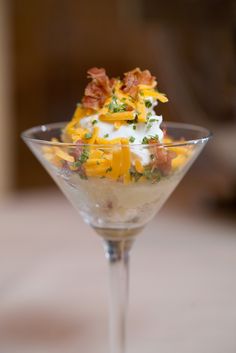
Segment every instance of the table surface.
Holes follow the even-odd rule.
[[[107,265],[103,253],[101,241],[81,219],[64,198],[57,193],[48,191],[42,193],[24,194],[9,198],[0,204],[0,353],[97,353],[108,352],[107,334],[108,324],[107,300],[108,296],[107,273]],[[153,352],[172,353],[236,353],[236,281],[235,277],[236,259],[236,237],[234,224],[208,219],[203,215],[187,215],[165,207],[137,240],[132,252],[131,263],[130,298],[128,331],[128,353],[149,353]]]

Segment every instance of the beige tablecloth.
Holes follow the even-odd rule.
[[[101,241],[81,219],[61,195],[49,192],[17,196],[0,203],[0,353],[101,353],[108,352],[107,336],[107,268],[102,249]],[[137,241],[132,252],[130,294],[128,352],[133,353],[236,353],[236,235],[233,225],[221,222],[206,220],[202,217],[194,215],[188,217],[165,208]]]

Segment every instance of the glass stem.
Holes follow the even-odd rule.
[[[126,335],[126,322],[128,298],[129,265],[129,252],[131,248],[133,241],[129,240],[119,240],[115,241],[111,240],[105,240],[105,253],[109,263],[110,287],[110,311],[109,316],[110,344],[110,353],[125,353]]]

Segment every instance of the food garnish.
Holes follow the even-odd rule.
[[[141,71],[138,67],[124,74],[124,78],[108,78],[105,69],[95,67],[88,70],[88,78],[91,80],[86,87],[80,104],[78,104],[71,121],[65,127],[62,133],[61,142],[76,144],[76,149],[63,147],[46,147],[45,156],[57,167],[62,166],[72,173],[77,173],[83,180],[89,177],[104,178],[125,183],[136,182],[158,182],[185,163],[190,152],[189,147],[169,147],[164,145],[173,141],[161,128],[162,116],[157,116],[154,109],[158,102],[165,103],[169,101],[166,95],[158,91],[156,78],[147,70]],[[135,151],[131,146],[135,146]]]

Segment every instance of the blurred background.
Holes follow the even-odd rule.
[[[209,297],[215,298],[216,307],[223,311],[227,302],[236,310],[236,303],[223,295],[225,287],[230,294],[236,292],[229,284],[233,284],[233,275],[229,275],[236,264],[229,249],[236,253],[236,243],[227,243],[235,240],[236,202],[236,4],[234,0],[180,0],[170,1],[148,0],[33,0],[0,0],[0,231],[0,268],[0,290],[5,287],[5,300],[12,298],[8,303],[1,299],[0,313],[7,321],[1,325],[0,348],[4,342],[16,342],[16,346],[4,346],[3,353],[20,352],[19,341],[31,342],[31,352],[42,352],[42,347],[34,339],[38,332],[50,343],[71,334],[71,321],[65,323],[65,310],[62,314],[64,325],[55,328],[55,321],[60,321],[57,316],[50,321],[39,308],[61,292],[62,278],[55,267],[56,262],[61,271],[68,274],[78,261],[75,248],[80,246],[61,221],[64,214],[71,223],[71,228],[76,229],[77,215],[72,219],[66,203],[58,196],[53,182],[21,140],[20,133],[27,128],[44,123],[69,120],[82,95],[87,81],[86,70],[93,66],[104,67],[110,76],[117,76],[136,67],[150,70],[157,78],[160,91],[168,93],[169,103],[162,106],[163,120],[178,121],[202,125],[212,130],[214,137],[171,198],[164,212],[170,212],[174,219],[180,210],[194,222],[184,230],[189,234],[194,229],[201,234],[196,242],[212,249],[212,243],[219,245],[218,251],[209,255],[209,272],[205,282],[209,284]],[[15,309],[16,303],[26,303],[28,296],[21,291],[21,273],[41,262],[45,250],[48,255],[45,266],[34,276],[42,278],[40,284],[31,282],[33,290],[30,305],[19,311]],[[232,334],[219,341],[206,352],[235,352],[236,344]],[[217,278],[216,270],[223,268],[220,260],[226,259],[228,281],[225,285],[223,271],[220,282],[211,288],[210,278]],[[209,243],[201,237],[202,229],[198,231],[198,217],[205,221]],[[76,274],[74,271],[69,285],[74,297],[68,300],[75,303],[81,292],[72,291]],[[226,316],[229,332],[236,323],[236,316]],[[196,352],[189,346],[180,344],[180,352]],[[200,344],[205,339],[193,336],[194,328],[188,336]],[[217,330],[207,336],[212,344],[217,334]],[[83,315],[89,331],[91,323],[84,310]],[[186,313],[193,302],[190,295],[187,300]],[[44,230],[41,238],[36,237],[36,228]],[[185,265],[178,263],[180,272],[188,266],[188,256]],[[160,241],[157,247],[169,249],[168,242],[164,244]],[[221,234],[219,244],[214,236],[219,229]],[[163,214],[163,230],[169,218]],[[204,346],[196,346],[197,352],[205,352]],[[57,311],[63,307],[62,300],[58,299]],[[222,294],[221,301],[214,297],[216,292]],[[188,254],[191,247],[186,246],[183,257]],[[218,315],[212,322],[224,322]],[[55,244],[58,240],[62,250],[55,249]],[[175,288],[168,287],[170,292],[178,291],[178,284]],[[49,262],[50,250],[56,257]],[[94,255],[98,262],[103,260],[101,255]],[[65,233],[70,240],[70,248],[64,237]],[[40,289],[52,288],[42,295]],[[49,325],[49,331],[44,332],[45,322]],[[57,241],[53,235],[56,223]],[[47,351],[44,345],[44,353],[55,351],[51,348]],[[203,313],[198,328],[205,319]],[[27,319],[22,329],[22,317]],[[75,352],[67,347],[64,352]],[[48,286],[44,283],[47,272]],[[206,286],[199,282],[199,288]],[[226,349],[225,341],[230,344]],[[25,345],[23,352],[28,352]]]

